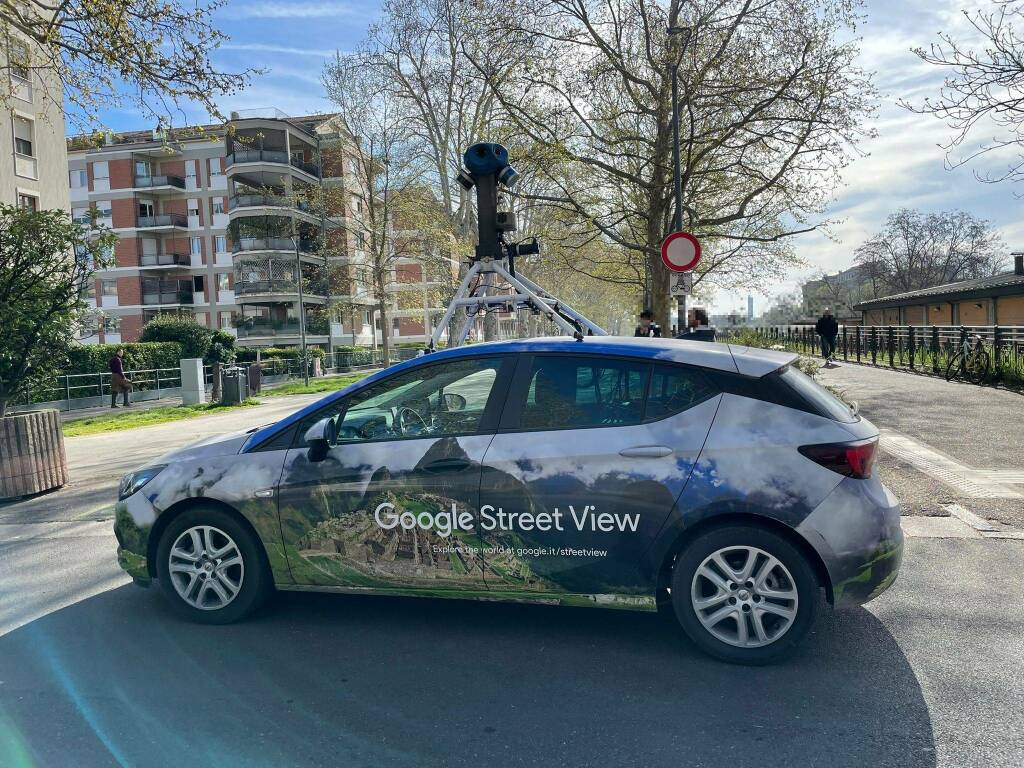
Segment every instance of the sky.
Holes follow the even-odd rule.
[[[985,184],[975,179],[975,171],[985,171],[986,163],[947,171],[942,144],[952,135],[936,117],[911,113],[897,104],[900,98],[916,102],[939,91],[943,73],[919,60],[909,49],[936,41],[940,31],[951,31],[961,40],[970,34],[960,10],[991,6],[966,0],[867,0],[862,10],[865,18],[854,33],[861,39],[860,66],[872,72],[881,98],[873,123],[878,137],[860,144],[861,153],[848,168],[826,216],[837,223],[831,228],[832,238],[819,233],[804,234],[794,240],[795,251],[805,263],[754,294],[756,314],[761,312],[774,296],[794,291],[802,281],[823,271],[832,272],[851,266],[857,247],[881,229],[887,215],[903,206],[933,212],[961,209],[990,221],[1001,233],[1009,250],[1024,250],[1024,202],[1015,198],[1012,184]],[[321,67],[337,51],[353,50],[378,14],[379,3],[374,0],[230,0],[215,16],[219,25],[231,38],[213,57],[219,67],[239,69],[255,66],[269,70],[243,92],[222,100],[222,111],[275,107],[292,116],[330,110],[320,83]],[[146,129],[137,113],[111,111],[102,116],[113,130]],[[746,307],[745,292],[718,293],[709,304],[714,313]],[[998,170],[998,157],[988,156],[987,166]],[[200,123],[205,117],[197,112],[186,117]]]

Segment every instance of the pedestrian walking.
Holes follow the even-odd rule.
[[[133,388],[131,381],[125,375],[123,366],[124,348],[119,348],[109,362],[109,367],[111,375],[111,408],[118,408],[117,402],[117,395],[122,393],[123,407],[130,407],[129,394]]]
[[[836,339],[839,329],[838,323],[833,316],[830,308],[826,307],[823,314],[816,322],[815,329],[820,338],[822,355],[825,360],[825,367],[831,367],[831,362],[835,351]]]
[[[695,307],[689,310],[687,314],[687,328],[685,332],[676,337],[683,340],[715,342],[716,338],[716,333],[715,328],[709,325],[709,321],[707,313],[703,308]]]
[[[654,322],[654,316],[652,310],[648,309],[644,309],[639,316],[639,323],[636,327],[634,334],[635,337],[649,337],[660,338],[662,334],[661,326]]]

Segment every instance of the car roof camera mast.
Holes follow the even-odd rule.
[[[603,329],[528,278],[516,273],[515,257],[539,254],[540,248],[536,238],[518,243],[506,242],[505,233],[517,231],[517,222],[514,212],[498,211],[499,185],[510,190],[520,176],[510,164],[507,149],[498,143],[480,142],[469,147],[463,155],[464,167],[457,176],[458,183],[468,191],[476,188],[478,239],[470,265],[452,301],[432,334],[429,349],[435,350],[442,334],[450,325],[457,312],[464,310],[465,319],[458,334],[449,338],[449,346],[459,346],[464,343],[477,320],[488,312],[505,310],[510,306],[516,309],[527,309],[545,316],[566,334],[581,340],[587,335],[607,335]],[[508,287],[499,289],[498,280]]]

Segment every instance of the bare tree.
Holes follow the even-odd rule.
[[[99,110],[115,107],[136,108],[144,117],[168,119],[185,102],[196,101],[215,117],[223,118],[215,105],[219,97],[239,92],[259,70],[249,69],[239,73],[224,72],[213,64],[210,54],[229,38],[213,22],[213,14],[225,1],[187,2],[180,0],[126,0],[122,2],[95,2],[91,0],[3,0],[0,4],[0,46],[7,50],[6,64],[0,58],[0,83],[0,106],[9,108],[13,90],[7,87],[9,73],[24,80],[32,70],[40,73],[45,98],[60,108],[66,106],[68,119],[76,128],[89,129],[99,124]]]
[[[982,39],[978,47],[955,39],[948,33],[940,34],[939,41],[926,48],[915,48],[914,53],[927,63],[941,68],[947,73],[940,94],[917,105],[904,102],[904,106],[916,112],[932,114],[944,120],[954,133],[946,146],[948,167],[958,167],[989,153],[1004,150],[1017,150],[1016,157],[999,173],[974,173],[978,179],[985,182],[1024,181],[1024,36],[1020,27],[1024,22],[1024,0],[995,0],[989,9],[962,12],[970,27]],[[986,134],[985,141],[978,147],[971,147],[971,137],[979,131]],[[961,156],[952,156],[966,146]],[[993,129],[997,135],[988,136]]]
[[[998,271],[1004,249],[1000,235],[993,230],[988,222],[961,211],[927,214],[907,209],[902,209],[888,216],[884,229],[859,247],[856,261],[866,267],[874,285],[875,296],[910,291],[946,283],[992,275]]]
[[[503,35],[532,55],[498,79],[471,52],[467,53],[517,132],[528,141],[535,171],[544,176],[554,190],[532,196],[563,212],[565,224],[581,237],[601,237],[618,245],[634,281],[646,274],[656,315],[667,326],[669,274],[660,264],[659,244],[673,223],[671,68],[678,63],[681,85],[682,227],[702,237],[709,255],[698,277],[724,285],[751,285],[774,275],[795,260],[787,241],[794,235],[815,229],[854,144],[866,133],[861,122],[870,111],[872,93],[867,76],[855,66],[856,44],[838,42],[853,21],[849,4],[838,0],[817,0],[801,3],[743,0],[670,0],[667,5],[648,0],[523,0],[510,30],[493,29],[490,36]],[[688,26],[690,37],[666,35],[666,26]]]

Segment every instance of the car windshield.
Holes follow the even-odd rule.
[[[849,406],[811,378],[798,369],[790,365],[780,371],[780,377],[803,398],[820,414],[836,421],[850,423],[857,421],[857,417],[854,412]]]

